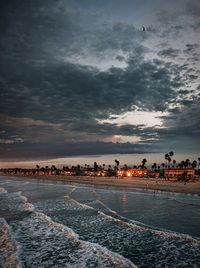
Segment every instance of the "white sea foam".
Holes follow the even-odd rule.
[[[4,263],[4,267],[14,268],[21,267],[20,264],[21,261],[22,267],[76,267],[122,267],[127,268],[136,267],[134,264],[122,256],[112,252],[100,245],[80,240],[78,235],[70,228],[54,221],[49,217],[43,213],[40,213],[31,209],[31,213],[25,217],[18,218],[14,218],[10,223],[12,234],[19,248],[18,253],[20,261],[18,263],[17,254],[17,247],[12,244],[11,240],[7,239],[6,248],[8,253],[7,257],[5,249],[1,258]],[[27,198],[20,196],[20,193],[5,193],[3,198],[1,199],[3,207],[7,202],[7,206],[11,214],[15,209],[15,215],[27,211]],[[0,223],[3,228],[1,228],[4,233],[1,235],[2,243],[8,236],[9,227],[3,219]],[[82,209],[88,206],[80,205]],[[12,266],[5,266],[10,263]]]
[[[111,216],[107,215],[104,213],[99,211],[98,214],[110,221],[113,221],[119,224],[121,224],[126,225],[126,226],[142,232],[149,232],[156,236],[158,236],[168,238],[176,239],[180,241],[187,241],[198,246],[200,246],[200,240],[196,239],[189,235],[183,234],[178,233],[174,232],[160,230],[156,230],[151,228],[146,225],[141,226],[136,223],[137,222],[131,221],[129,222],[114,218]]]
[[[5,220],[4,218],[0,218],[0,263],[1,267],[8,268],[17,268],[21,267],[17,254],[18,254],[18,249],[15,241],[12,239],[9,226]]]
[[[21,192],[10,193],[4,192],[0,196],[0,200],[2,204],[1,207],[2,210],[6,211],[11,214],[12,214],[12,212],[16,213],[20,211],[29,212],[33,211],[34,210],[34,206],[30,203],[27,202],[27,198],[23,196],[21,196]]]
[[[21,246],[20,260],[28,267],[90,267],[89,264],[93,267],[129,267],[116,262],[116,257],[112,252],[116,252],[124,256],[123,260],[127,263],[126,257],[141,267],[200,267],[200,246],[199,241],[190,236],[170,232],[155,230],[146,226],[142,226],[135,222],[129,222],[121,217],[116,213],[108,216],[105,211],[111,212],[108,207],[98,212],[98,204],[97,210],[89,205],[92,200],[83,200],[88,204],[83,204],[69,197],[71,190],[65,198],[61,197],[42,199],[35,203],[35,210],[27,216],[22,218],[21,221],[16,220],[11,223],[12,229],[16,236],[15,238]],[[22,204],[26,204],[26,199],[18,199]],[[73,196],[77,195],[76,191],[72,191]],[[43,213],[37,213],[38,208]],[[113,263],[109,260],[113,258]],[[87,197],[84,192],[84,198]],[[29,249],[32,255],[29,255]],[[7,195],[6,193],[1,195]],[[51,217],[47,217],[46,214]]]
[[[140,258],[135,262],[141,267],[145,266],[149,263],[149,267],[161,267],[167,265],[171,267],[182,267],[183,265],[195,267],[196,263],[200,265],[200,241],[188,235],[158,230],[153,229],[147,226],[141,226],[135,223],[125,221],[113,215],[108,215],[100,211],[95,214],[95,209],[86,205],[81,205],[78,201],[71,199],[66,199],[67,203],[73,202],[74,206],[82,207],[83,211],[87,209],[87,214],[81,211],[76,215],[72,215],[65,221],[65,217],[56,217],[63,222],[68,224],[71,223],[75,228],[76,232],[80,233],[84,239],[89,239],[89,241],[96,242],[102,245],[108,245],[114,251],[119,252],[126,257],[134,258],[134,251],[139,252]],[[90,210],[94,214],[88,213]],[[82,225],[79,225],[80,221]]]
[[[61,224],[52,221],[51,218],[42,213],[34,212],[29,216],[20,221],[11,224],[13,230],[15,234],[15,238],[21,246],[20,258],[22,263],[32,267],[38,267],[42,265],[44,267],[90,267],[90,265],[98,264],[94,267],[128,267],[137,267],[128,260],[118,254],[112,252],[96,244],[79,240],[78,235],[71,229]],[[29,253],[26,248],[31,248]]]
[[[7,192],[4,188],[0,187],[0,194],[3,193],[7,193]]]
[[[200,246],[200,240],[196,239],[189,235],[177,233],[175,232],[164,230],[156,230],[151,227],[144,224],[140,224],[139,222],[135,221],[128,221],[128,219],[123,218],[114,211],[110,209],[106,205],[104,206],[104,203],[99,200],[96,201],[103,205],[107,210],[113,214],[112,216],[108,215],[101,211],[98,211],[98,215],[100,215],[106,219],[114,222],[128,227],[138,231],[143,232],[150,233],[156,237],[163,237],[167,238],[176,239],[180,241],[187,242],[187,241],[196,245]],[[69,200],[79,207],[79,209],[81,208],[95,211],[96,209],[88,205],[81,203],[67,195],[64,197]],[[115,216],[116,214],[117,218]]]
[[[155,267],[155,259],[159,268],[159,266],[168,265],[171,267],[178,267],[184,264],[191,265],[198,262],[200,255],[200,241],[190,236],[177,233],[157,230],[151,228],[147,226],[141,226],[135,223],[126,221],[116,215],[117,214],[108,215],[89,206],[81,203],[67,196],[65,200],[60,199],[53,203],[48,201],[45,204],[45,213],[50,214],[53,219],[71,227],[79,234],[80,234],[82,239],[91,241],[107,247],[113,251],[118,252],[124,256],[129,258],[135,262],[134,257],[135,256],[134,252],[135,250],[140,257],[136,262],[139,266],[146,266],[148,262],[150,267]],[[61,208],[61,214],[58,212],[59,208]],[[170,258],[166,257],[170,254]]]
[[[72,188],[68,194],[68,196],[71,196],[73,192],[78,188],[76,187],[72,187]]]

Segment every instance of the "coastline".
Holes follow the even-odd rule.
[[[173,181],[162,179],[156,179],[129,177],[125,177],[121,178],[117,177],[93,177],[73,176],[56,175],[42,176],[36,175],[32,176],[12,175],[14,176],[1,175],[8,177],[18,177],[35,179],[44,180],[61,181],[71,183],[76,183],[93,185],[106,186],[131,188],[144,189],[148,189],[157,191],[161,191],[178,193],[191,194],[195,194],[200,196],[200,180],[193,182],[188,182],[185,184],[182,182]]]

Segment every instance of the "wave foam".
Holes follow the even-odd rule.
[[[31,212],[34,210],[34,206],[30,203],[27,202],[27,198],[23,196],[21,196],[21,192],[16,192],[12,193],[2,192],[4,193],[0,194],[1,209],[0,210],[5,212],[8,215],[20,214],[20,212]]]
[[[52,219],[70,227],[77,233],[78,233],[81,239],[104,246],[110,250],[118,253],[129,259],[141,267],[161,267],[165,266],[174,267],[180,267],[192,265],[194,266],[200,261],[200,241],[190,236],[171,232],[156,230],[147,226],[142,226],[119,217],[113,214],[109,215],[90,206],[79,202],[67,196],[63,199],[61,198],[53,201],[47,200],[43,203],[40,204],[40,208],[46,214],[50,215]]]
[[[3,193],[7,193],[7,192],[4,188],[0,187],[0,194]]]
[[[7,223],[4,218],[0,218],[0,263],[2,267],[9,268],[17,268],[21,267],[20,263],[17,256],[18,252],[17,253],[18,250],[16,245],[16,241],[13,241],[13,239],[11,237],[10,229],[8,224]]]
[[[10,222],[17,241],[21,247],[20,255],[20,259],[23,264],[28,267],[67,267],[85,267],[134,267],[128,259],[132,261],[141,267],[196,267],[200,266],[200,241],[188,235],[184,235],[171,232],[156,230],[147,226],[142,226],[134,222],[129,222],[125,219],[119,217],[113,213],[110,215],[92,207],[87,204],[83,204],[69,197],[74,190],[63,198],[43,199],[36,203],[34,210],[26,216]],[[10,194],[5,193],[0,196],[8,196],[4,201],[8,200],[11,204],[17,200],[18,206],[12,204],[20,214],[20,205],[23,206],[27,203],[27,198],[21,197],[20,193]],[[10,195],[16,195],[12,199]],[[39,209],[42,213],[36,211]]]
[[[29,267],[38,267],[42,265],[44,267],[63,267],[67,265],[71,267],[115,267],[119,268],[123,267],[126,268],[137,267],[131,263],[131,262],[120,255],[112,252],[107,249],[97,244],[92,243],[79,240],[79,237],[72,229],[51,220],[51,218],[42,213],[34,212],[29,216],[20,221],[11,224],[13,230],[15,234],[15,238],[21,246],[20,258],[21,262]],[[30,252],[26,249],[29,248]]]
[[[32,204],[29,204],[26,197],[21,196],[19,192],[17,193],[5,193],[3,198],[1,198],[2,203],[3,206],[8,208],[11,214],[16,209],[15,213],[19,214],[25,211],[31,211],[26,217],[14,218],[10,220],[10,229],[4,219],[0,221],[1,232],[1,237],[0,239],[1,245],[5,245],[1,258],[4,262],[3,267],[84,267],[104,267],[127,268],[136,267],[133,263],[122,256],[109,250],[106,248],[96,244],[80,240],[78,235],[70,228],[54,221],[49,217],[43,213],[38,212],[32,209]],[[9,237],[9,230],[10,230],[15,242],[14,244]],[[18,254],[20,262],[18,261],[17,254]],[[86,207],[81,205],[82,209]],[[11,266],[6,266],[7,264],[11,264]],[[31,205],[31,210],[29,208]]]

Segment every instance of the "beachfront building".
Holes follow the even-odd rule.
[[[117,176],[122,177],[147,177],[147,171],[148,173],[147,169],[142,169],[132,168],[128,168],[130,169],[125,170],[127,169],[121,169],[117,171]]]
[[[155,170],[148,170],[147,172],[147,176],[150,178],[156,178],[160,177],[160,172],[159,172]]]
[[[193,168],[168,168],[164,170],[164,176],[168,178],[179,178],[183,176],[186,177],[194,177],[195,175],[195,169]]]

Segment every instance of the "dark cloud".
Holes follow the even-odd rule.
[[[195,16],[199,18],[200,10],[200,2],[197,0],[188,0],[186,6],[188,12],[193,16]]]
[[[151,148],[151,152],[152,150],[151,146],[147,144],[141,145],[126,143],[121,144],[117,143],[108,142],[110,143],[102,142],[85,142],[83,143],[78,142],[74,143],[52,143],[50,147],[48,143],[41,143],[37,144],[33,143],[24,143],[19,145],[15,144],[13,151],[13,145],[9,144],[4,144],[0,147],[0,151],[3,151],[3,155],[0,156],[1,160],[5,160],[9,159],[12,160],[16,159],[25,160],[39,159],[40,160],[45,159],[49,159],[61,157],[81,155],[111,154],[140,153],[142,152],[147,153]]]
[[[134,105],[139,105],[149,110],[160,110],[164,111],[167,107],[166,102],[176,95],[175,88],[177,83],[181,83],[181,79],[171,79],[172,75],[176,75],[176,71],[173,65],[169,66],[164,64],[162,67],[150,61],[145,63],[142,58],[138,58],[130,57],[127,69],[112,68],[105,72],[101,72],[94,68],[81,66],[69,63],[61,64],[54,64],[41,69],[30,68],[25,70],[26,75],[22,76],[17,74],[13,80],[1,80],[1,113],[5,112],[11,116],[26,117],[45,120],[52,122],[60,122],[65,119],[70,119],[92,117],[98,118],[113,113],[119,113],[126,110],[128,111]],[[81,114],[76,112],[81,110]],[[159,99],[159,104],[156,100]]]
[[[194,95],[187,99],[181,100],[181,104],[184,105],[178,109],[171,109],[170,111],[170,115],[165,118],[166,123],[169,127],[166,129],[159,129],[158,132],[161,135],[162,139],[167,139],[169,135],[175,139],[179,138],[187,140],[188,144],[189,142],[191,147],[192,146],[196,147],[197,152],[200,148],[197,146],[199,146],[199,142],[198,142],[200,131],[200,119],[199,115],[200,111],[199,104],[200,98]],[[193,142],[191,142],[191,137],[193,140]]]
[[[186,50],[185,48],[184,53],[188,54],[187,53],[189,54],[195,52],[197,48],[198,50],[199,46],[198,44],[186,44]]]
[[[180,135],[179,130],[184,130],[189,139],[189,132],[180,123],[184,121],[181,115],[183,106],[185,110],[185,124],[191,120],[190,115],[199,112],[196,106],[194,95],[198,89],[193,90],[185,90],[186,83],[190,84],[198,80],[197,68],[190,66],[199,59],[197,42],[186,43],[183,51],[166,41],[165,37],[181,36],[185,29],[176,19],[176,15],[171,10],[160,13],[159,25],[150,26],[143,14],[144,23],[140,21],[139,15],[144,11],[152,10],[155,6],[161,8],[160,2],[155,0],[153,7],[144,0],[145,5],[141,6],[141,1],[119,1],[109,0],[97,1],[47,0],[41,1],[10,0],[1,2],[0,33],[0,148],[3,152],[2,157],[21,156],[25,157],[29,147],[33,157],[62,156],[80,154],[115,153],[135,152],[156,148],[155,143],[148,140],[166,140],[173,136]],[[163,116],[164,126],[171,126],[170,129],[149,128],[143,125],[100,123],[100,121],[136,109],[152,112],[168,112],[169,116]],[[115,135],[130,137],[135,136],[140,137],[141,142],[136,145],[111,143],[102,143],[112,139]],[[182,52],[187,58],[187,63],[182,63],[177,60]],[[154,47],[163,47],[161,51],[151,54]],[[191,128],[194,134],[198,132],[198,128],[194,123]],[[194,6],[190,4],[189,13],[194,15]],[[148,31],[142,32],[142,24]],[[161,38],[158,43],[154,43],[157,38]],[[132,18],[132,11],[136,19]]]
[[[179,54],[179,50],[178,49],[168,48],[169,49],[161,50],[158,54],[159,56],[166,57],[174,58],[178,56]]]

